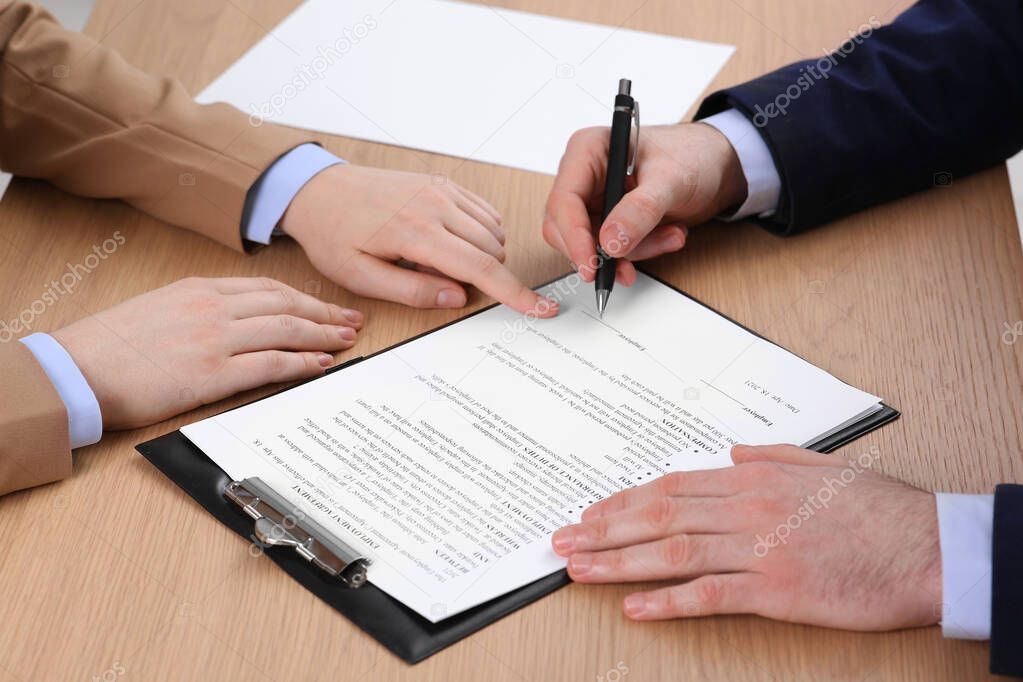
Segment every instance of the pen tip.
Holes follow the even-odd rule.
[[[596,304],[598,316],[602,319],[610,293],[610,291],[603,289],[596,291]]]

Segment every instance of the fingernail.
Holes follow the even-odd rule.
[[[454,307],[460,307],[466,304],[463,294],[459,291],[448,289],[443,289],[438,294],[436,299],[438,307],[443,307],[447,308]]]
[[[355,330],[349,327],[338,327],[337,330],[339,335],[343,340],[350,341],[354,340],[356,338],[356,334]]]
[[[640,594],[631,594],[624,601],[624,611],[627,616],[631,618],[635,618],[644,615],[646,608],[646,601],[644,595]]]
[[[665,248],[670,251],[676,251],[682,248],[683,242],[681,237],[673,234],[668,237],[665,242]]]
[[[599,243],[607,255],[615,256],[620,246],[620,243],[617,236],[612,236],[617,233],[612,231],[615,228],[611,227],[606,232],[602,230],[599,239]]]
[[[343,313],[346,318],[353,323],[358,324],[363,321],[363,316],[360,312],[353,310],[343,309]]]
[[[559,302],[549,298],[543,297],[536,303],[535,312],[542,316],[552,316],[560,311],[560,306]]]
[[[608,230],[612,236],[608,241],[607,252],[611,255],[622,253],[628,245],[629,241],[629,237],[624,228],[620,223],[613,223],[608,226]]]
[[[562,528],[555,532],[552,538],[552,543],[556,552],[563,555],[570,554],[574,546],[574,532],[568,528]]]
[[[327,367],[331,365],[333,361],[333,357],[331,355],[324,353],[317,353],[317,359],[319,363],[322,367]]]
[[[741,444],[737,444],[732,446],[732,453],[740,455],[748,453],[753,447],[747,445]]]
[[[582,575],[588,573],[592,565],[592,556],[588,553],[580,553],[572,556],[570,560],[570,565],[572,573],[576,575]]]

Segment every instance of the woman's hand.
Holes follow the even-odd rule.
[[[361,313],[321,301],[269,278],[188,278],[147,293],[80,320],[52,334],[73,358],[97,397],[106,429],[134,428],[159,421],[194,408],[264,384],[297,380],[321,375],[333,361],[331,353],[351,348],[364,321]]]
[[[349,165],[335,165],[314,176],[294,198],[279,225],[300,243],[313,265],[327,277],[358,295],[389,300],[420,308],[457,308],[466,305],[467,295],[460,282],[471,283],[486,294],[522,313],[531,312],[542,318],[557,314],[557,304],[537,295],[505,267],[505,235],[499,214],[487,201],[445,178]],[[416,264],[416,269],[398,266],[399,260]]]

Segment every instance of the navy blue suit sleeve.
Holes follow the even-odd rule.
[[[885,27],[864,24],[860,32],[828,57],[796,63],[744,84],[711,94],[700,107],[697,120],[731,107],[743,111],[760,131],[772,154],[783,183],[778,210],[767,226],[783,235],[798,232],[864,208],[961,177],[1005,160],[1023,146],[1023,3],[1018,0],[921,0]]]
[[[990,668],[993,674],[1023,676],[1023,500],[1023,485],[998,485],[995,492],[992,557],[992,606]]]

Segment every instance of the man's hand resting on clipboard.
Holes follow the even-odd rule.
[[[505,265],[505,236],[499,213],[484,199],[446,179],[437,184],[432,176],[351,165],[335,165],[317,174],[299,191],[279,223],[282,229],[300,243],[314,266],[327,277],[356,294],[393,301],[420,308],[457,308],[466,305],[467,295],[461,282],[471,283],[486,294],[520,312],[532,312],[541,318],[557,315],[557,302],[544,300],[520,281]],[[415,269],[398,266],[399,260],[415,264]]]
[[[587,508],[580,523],[558,530],[551,539],[556,552],[568,558],[568,573],[576,582],[601,583],[661,580],[683,581],[675,585],[629,595],[624,602],[624,614],[634,620],[650,620],[737,613],[756,614],[773,619],[852,630],[885,630],[934,624],[941,618],[942,577],[935,495],[855,466],[835,455],[824,455],[786,445],[752,447],[736,446],[731,453],[735,467],[670,474],[647,484],[623,491]],[[838,481],[825,499],[828,481]]]
[[[331,354],[352,347],[364,320],[361,313],[318,300],[270,278],[212,278],[188,278],[136,297],[77,321],[51,334],[75,361],[98,401],[105,429],[126,429],[150,424],[248,389],[270,384],[320,376],[333,361]]]

